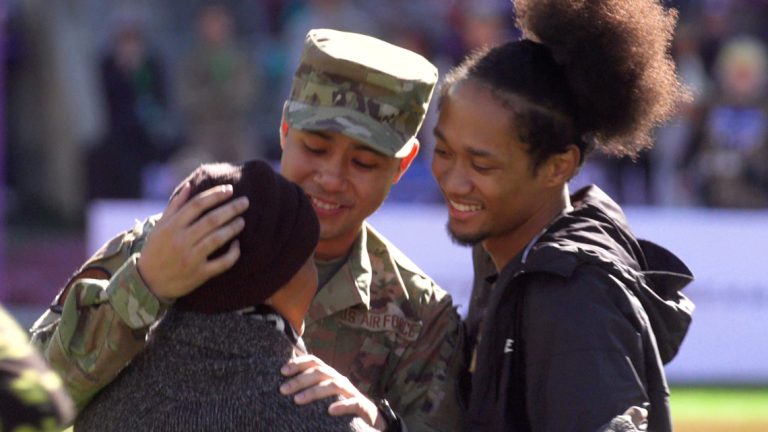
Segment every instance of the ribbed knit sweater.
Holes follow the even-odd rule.
[[[235,313],[209,315],[171,310],[154,331],[148,346],[127,368],[86,407],[76,420],[76,431],[236,431],[367,431],[372,430],[359,418],[330,416],[327,411],[330,404],[337,399],[329,399],[303,406],[296,405],[290,396],[282,396],[278,387],[286,380],[280,373],[280,367],[293,356],[294,346],[285,334],[270,323]]]

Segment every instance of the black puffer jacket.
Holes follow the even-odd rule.
[[[667,383],[662,366],[676,355],[690,323],[694,305],[678,291],[693,279],[691,273],[681,261],[665,249],[634,237],[619,206],[600,190],[593,186],[581,190],[572,197],[573,210],[557,219],[528,251],[506,266],[498,276],[494,290],[476,284],[468,319],[470,339],[479,339],[475,371],[473,376],[467,430],[522,431],[595,431],[631,406],[643,406],[649,409],[649,432],[671,431]],[[475,254],[476,267],[490,262]],[[476,268],[476,274],[483,275],[483,269]]]

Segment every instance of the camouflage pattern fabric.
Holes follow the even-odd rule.
[[[456,378],[462,365],[460,319],[448,295],[370,227],[366,227],[356,242],[348,261],[318,293],[307,316],[304,337],[310,351],[347,376],[353,384],[373,399],[385,396],[399,415],[403,417],[409,431],[460,430],[461,414]],[[152,317],[158,321],[167,307],[153,297],[135,270],[136,255],[157,218],[152,218],[145,223],[115,238],[82,267],[50,310],[41,317],[33,328],[33,341],[44,350],[46,356],[63,376],[67,387],[80,409],[102,388],[112,381],[124,366],[143,348]],[[104,272],[100,279],[80,277],[96,270]],[[59,311],[56,304],[65,304]]]
[[[145,285],[137,271],[138,252],[141,248],[148,232],[157,220],[156,216],[113,239],[93,255],[70,280],[49,309],[37,320],[32,329],[32,343],[38,347],[51,365],[61,376],[79,412],[99,390],[111,382],[135,355],[143,349],[150,326],[158,321],[168,307],[154,296]]]
[[[26,334],[6,311],[0,306],[0,432],[18,432],[57,431],[65,423],[71,422],[74,412],[72,404],[63,387],[61,380],[55,372],[51,371],[40,356],[28,342]]]
[[[436,67],[416,53],[365,35],[316,28],[307,34],[299,66],[295,73],[289,98],[284,107],[285,118],[291,127],[309,131],[336,131],[355,138],[390,157],[404,157],[412,150],[415,136],[423,122],[438,76]]]
[[[409,431],[441,431],[460,430],[462,422],[458,378],[463,359],[460,317],[453,306],[451,298],[395,247],[367,224],[356,241],[346,263],[317,294],[306,317],[304,338],[309,351],[329,363],[371,399],[386,398],[403,419]]]

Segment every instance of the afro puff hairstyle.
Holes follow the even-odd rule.
[[[473,53],[460,65],[449,73],[442,85],[440,99],[448,97],[452,87],[464,80],[472,80],[486,86],[497,100],[512,113],[512,120],[521,141],[527,144],[534,161],[534,169],[554,154],[562,153],[573,143],[579,147],[583,160],[594,148],[611,155],[635,157],[639,152],[652,146],[650,131],[673,115],[678,104],[688,98],[688,93],[679,80],[669,51],[677,16],[674,10],[665,9],[658,0],[515,0],[517,23],[525,35],[523,40],[509,42]]]

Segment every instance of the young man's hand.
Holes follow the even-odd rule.
[[[280,392],[285,395],[293,395],[295,403],[302,405],[336,395],[341,396],[342,400],[332,403],[329,409],[329,414],[336,416],[349,415],[356,415],[378,430],[384,430],[386,425],[375,403],[362,394],[348,379],[318,358],[312,355],[305,355],[291,360],[281,368],[281,373],[285,376],[294,377],[280,387]]]
[[[245,223],[242,217],[237,217],[248,208],[248,199],[243,197],[221,204],[232,196],[232,189],[231,185],[217,186],[203,192],[188,200],[190,193],[188,184],[172,199],[148,238],[137,263],[139,273],[151,291],[161,300],[170,301],[187,294],[209,279],[232,267],[240,255],[239,245],[235,240],[225,254],[209,261],[209,255],[235,237],[243,228]],[[218,205],[204,216],[199,216]]]
[[[598,429],[597,432],[642,432],[647,431],[648,421],[648,413],[647,409],[636,406],[632,406],[623,414],[615,417],[607,424]]]

